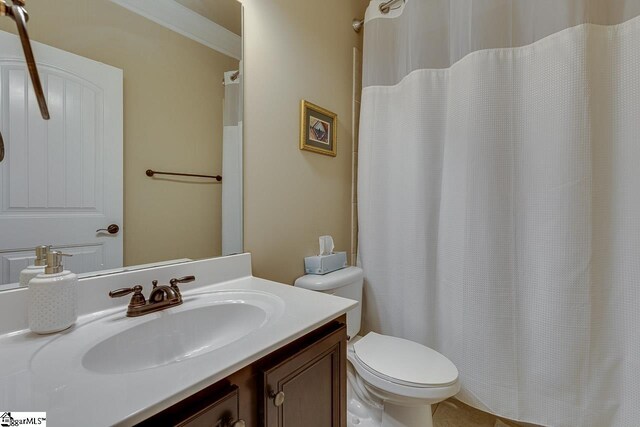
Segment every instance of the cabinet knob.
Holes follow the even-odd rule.
[[[285,393],[282,391],[276,393],[274,390],[270,391],[269,395],[273,400],[275,406],[278,407],[282,405],[285,401]]]
[[[216,427],[246,427],[246,423],[242,420],[234,421],[232,420],[234,419],[229,416],[225,416],[227,417],[222,417],[215,426]]]
[[[246,427],[246,425],[245,421],[241,419],[236,421],[235,421],[230,417],[225,417],[218,421],[218,422],[215,427]]]

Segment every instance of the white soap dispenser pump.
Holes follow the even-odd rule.
[[[34,264],[29,266],[21,271],[19,279],[19,284],[22,288],[28,286],[29,281],[34,278],[39,274],[44,273],[46,262],[46,258],[47,254],[51,251],[51,246],[46,246],[42,245],[35,248],[36,260],[35,258]]]
[[[29,327],[34,333],[45,334],[57,332],[67,329],[77,321],[77,275],[67,270],[63,270],[62,263],[62,256],[70,256],[57,251],[52,251],[47,254],[47,263],[44,273],[38,275],[29,282],[28,293],[29,298],[28,313],[28,321]]]

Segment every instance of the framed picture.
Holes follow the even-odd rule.
[[[301,100],[301,122],[300,149],[335,157],[337,154],[337,115],[325,109],[304,100]]]

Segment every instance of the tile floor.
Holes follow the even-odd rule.
[[[520,424],[513,421],[497,417],[493,415],[485,413],[460,402],[456,400],[451,399],[440,403],[435,407],[433,417],[434,427],[523,427],[525,424]],[[536,427],[532,425],[526,425],[530,427]]]

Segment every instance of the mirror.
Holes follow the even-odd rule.
[[[0,163],[0,290],[17,288],[21,271],[35,261],[34,247],[45,244],[74,256],[65,260],[65,268],[85,276],[242,252],[242,5],[236,0],[56,0],[27,0],[28,28],[51,118],[42,120],[14,22],[6,17],[0,17],[0,129],[4,138],[5,156]]]

